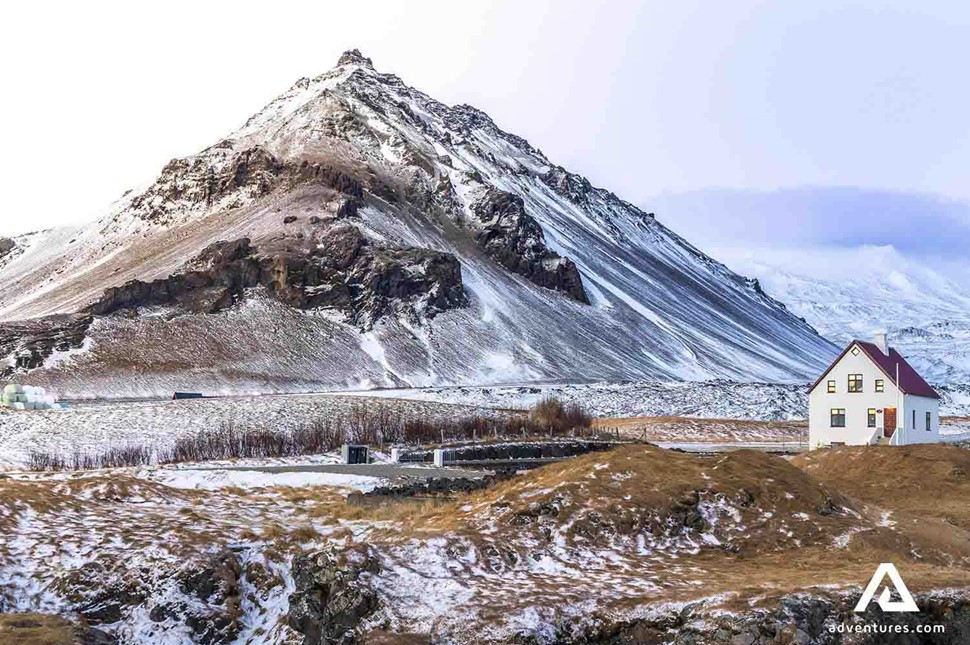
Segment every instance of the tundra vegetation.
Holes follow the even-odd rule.
[[[381,449],[389,445],[413,445],[508,438],[588,436],[592,434],[592,418],[579,403],[564,404],[551,396],[542,400],[530,411],[469,411],[452,418],[436,418],[382,402],[362,401],[329,414],[316,417],[293,429],[277,430],[269,424],[241,427],[231,420],[224,421],[218,429],[179,436],[170,446],[162,447],[131,443],[109,447],[97,452],[76,450],[69,454],[60,454],[47,451],[32,451],[28,456],[28,469],[36,471],[86,470],[233,459],[250,459],[306,456],[331,452],[345,443],[365,444]]]
[[[707,458],[634,444],[541,467],[476,491],[450,493],[445,500],[372,506],[347,505],[346,492],[327,486],[198,489],[164,484],[144,477],[143,469],[6,477],[0,489],[0,613],[61,615],[123,642],[272,643],[432,642],[479,643],[590,643],[825,642],[827,626],[841,622],[943,621],[950,630],[940,643],[967,642],[970,547],[965,537],[970,527],[970,451],[946,445],[841,448],[785,459],[747,449]],[[917,615],[854,614],[851,609],[879,561],[895,563],[923,611]],[[36,617],[9,625],[44,624]]]

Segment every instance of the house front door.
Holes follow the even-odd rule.
[[[896,428],[897,418],[897,413],[896,408],[885,408],[884,413],[884,436],[888,438],[892,436]]]

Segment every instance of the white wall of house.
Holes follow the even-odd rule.
[[[910,395],[906,394],[904,398],[905,416],[901,419],[904,429],[900,438],[900,444],[927,443],[939,442],[939,400],[931,398]],[[927,412],[930,416],[929,430],[927,430],[926,419]]]
[[[892,443],[926,443],[939,441],[938,399],[900,394],[890,378],[860,349],[855,354],[852,347],[809,394],[809,445],[812,449],[833,444],[862,445],[874,442],[876,434],[883,437],[887,408],[897,408],[897,427],[905,428]],[[831,409],[845,410],[845,427],[831,427]],[[862,392],[849,392],[849,375],[862,374]],[[869,426],[869,412],[872,408],[876,410],[875,427]],[[931,414],[931,430],[926,432],[926,411]],[[828,381],[834,381],[835,393],[828,393]],[[878,379],[883,382],[883,392],[876,392]],[[913,430],[913,411],[916,415],[916,426]]]

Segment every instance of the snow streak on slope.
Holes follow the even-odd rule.
[[[841,344],[855,338],[870,339],[875,331],[888,331],[891,346],[897,347],[920,372],[934,383],[965,383],[970,381],[970,292],[965,285],[923,262],[906,256],[889,246],[843,249],[824,249],[789,251],[723,249],[719,254],[735,269],[758,278],[768,293],[784,301],[795,314],[802,316],[825,336]]]
[[[124,196],[100,221],[79,230],[50,232],[46,241],[0,268],[0,319],[8,320],[74,311],[96,299],[107,285],[166,277],[214,241],[250,237],[256,245],[312,238],[317,222],[341,217],[331,188],[268,176],[266,185],[214,192],[212,179],[252,174],[239,160],[256,149],[270,168],[292,170],[306,164],[335,168],[365,187],[349,220],[374,241],[450,252],[458,258],[469,305],[427,320],[387,317],[365,335],[339,316],[302,312],[281,313],[275,305],[249,304],[234,313],[204,316],[142,315],[133,320],[115,318],[95,321],[88,351],[35,377],[50,382],[96,375],[99,394],[132,393],[132,381],[111,374],[136,376],[138,394],[161,393],[185,377],[197,388],[231,389],[236,378],[248,392],[256,381],[280,381],[301,389],[348,386],[356,382],[387,386],[509,382],[534,380],[707,379],[803,380],[822,368],[836,348],[749,281],[703,254],[646,213],[556,165],[525,140],[500,130],[487,115],[469,106],[448,107],[405,85],[397,76],[379,73],[357,52],[347,52],[334,69],[314,79],[303,79],[252,117],[243,128],[198,155],[171,162],[151,188]],[[500,226],[485,207],[507,193],[504,204],[540,226],[516,243],[535,255],[499,262],[480,241]],[[587,303],[542,285],[532,274],[568,276],[571,261],[578,267]],[[164,348],[164,360],[148,360]]]

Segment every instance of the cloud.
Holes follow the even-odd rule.
[[[663,193],[648,201],[643,207],[657,214],[658,219],[704,250],[722,247],[775,248],[864,247],[890,247],[901,253],[941,262],[965,258],[970,244],[970,203],[925,194],[872,190],[850,187],[805,187],[767,191],[752,191],[728,189],[709,189],[678,193]]]

